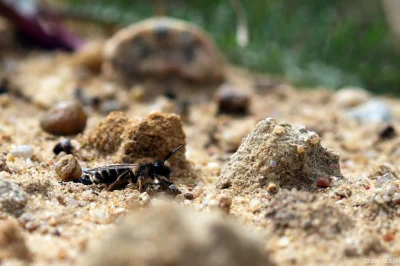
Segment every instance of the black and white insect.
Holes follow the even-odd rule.
[[[112,164],[90,169],[83,169],[83,175],[78,179],[73,182],[82,183],[86,185],[94,184],[109,184],[108,190],[114,190],[126,186],[130,181],[133,183],[137,183],[140,191],[143,192],[145,189],[145,185],[150,184],[159,184],[165,189],[169,190],[173,193],[179,191],[173,184],[173,182],[169,180],[171,172],[171,168],[165,164],[169,158],[179,150],[183,146],[181,145],[165,156],[164,160],[157,160],[153,162],[138,164]]]

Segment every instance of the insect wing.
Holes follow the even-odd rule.
[[[82,170],[86,173],[93,173],[105,170],[116,169],[114,170],[121,169],[126,169],[136,167],[139,165],[137,164],[111,164],[107,165],[95,168],[88,169],[84,169]]]

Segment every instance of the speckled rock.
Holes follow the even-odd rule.
[[[121,77],[130,79],[137,77],[150,76],[154,78],[160,78],[173,76],[200,82],[208,81],[222,78],[223,66],[220,54],[211,40],[200,28],[193,24],[184,21],[171,18],[164,17],[162,18],[152,18],[132,25],[119,31],[109,40],[105,43],[104,54],[105,60],[103,68],[107,76],[116,77]]]
[[[393,115],[391,110],[388,104],[381,100],[373,99],[352,109],[347,112],[348,117],[359,122],[363,124],[374,123],[389,123],[393,120]]]
[[[322,146],[320,137],[314,132],[308,131],[303,127],[294,128],[290,124],[286,123],[277,124],[272,118],[268,118],[259,122],[253,130],[242,143],[237,152],[231,157],[227,167],[223,171],[217,183],[218,188],[226,189],[229,188],[233,194],[244,194],[255,193],[265,189],[268,183],[272,182],[283,188],[310,188],[314,186],[318,178],[328,176],[341,176],[339,161],[339,156],[332,152]]]
[[[19,186],[10,180],[8,180],[1,175],[0,176],[0,203],[1,209],[0,214],[4,213],[11,214],[17,216],[21,215],[28,201],[26,194]]]
[[[267,251],[263,249],[261,244],[251,235],[243,231],[243,227],[239,226],[228,218],[214,213],[205,213],[195,212],[172,205],[164,204],[147,209],[143,212],[137,212],[127,217],[123,223],[118,226],[114,232],[100,241],[94,241],[81,265],[94,265],[103,266],[107,265],[164,266],[184,266],[188,265],[195,266],[211,265],[216,266],[240,266],[245,265],[262,266],[275,265],[269,258]]]
[[[168,114],[156,111],[149,114],[146,118],[138,120],[134,120],[127,118],[122,112],[113,112],[103,121],[96,127],[81,139],[83,147],[87,149],[94,149],[104,154],[113,156],[113,162],[136,163],[141,160],[158,159],[162,159],[170,152],[182,144],[183,146],[181,150],[171,157],[170,163],[183,168],[187,163],[185,157],[185,138],[180,117],[174,114]]]
[[[31,260],[31,254],[26,245],[25,239],[22,232],[20,228],[16,222],[12,220],[0,221],[0,262],[6,259],[18,259],[22,260],[26,262]]]
[[[304,191],[298,191],[294,189],[290,191],[286,190],[282,190],[270,201],[265,205],[263,210],[265,214],[266,219],[271,220],[274,226],[274,230],[281,232],[289,228],[294,229],[300,229],[310,234],[315,233],[325,238],[332,238],[341,233],[353,227],[354,223],[351,218],[346,215],[335,206],[324,201],[326,200],[318,199],[317,195]]]
[[[85,129],[86,125],[87,116],[81,105],[76,102],[72,101],[70,102],[61,102],[55,105],[48,110],[41,116],[40,121],[40,125],[42,129],[48,133],[55,135],[71,135],[81,133]]]
[[[6,162],[6,160],[5,156],[1,155],[0,156],[0,172],[4,171],[9,173],[11,172]]]
[[[341,89],[335,93],[335,100],[339,107],[349,108],[354,107],[370,99],[370,93],[364,89],[351,87],[346,87]]]
[[[65,182],[72,181],[73,181],[79,178],[82,174],[82,170],[76,158],[72,155],[67,155],[63,157],[55,164],[55,170],[58,179]]]

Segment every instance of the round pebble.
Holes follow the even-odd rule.
[[[236,89],[235,89],[228,85],[223,85],[218,91],[216,97],[218,105],[218,112],[221,113],[231,114],[244,115],[248,113],[249,109],[250,100],[248,95]]]
[[[330,182],[329,178],[325,177],[322,177],[318,179],[317,182],[317,187],[322,188],[326,188],[330,186]]]
[[[75,157],[71,155],[67,155],[63,157],[56,163],[55,167],[55,171],[59,180],[67,182],[68,181],[73,181],[77,179],[82,176],[82,171],[81,167]]]
[[[81,104],[72,101],[70,102],[61,102],[55,105],[48,110],[41,116],[40,121],[40,125],[42,129],[48,133],[55,135],[71,135],[80,133],[84,130],[86,126],[87,116],[83,109]]]
[[[16,157],[21,157],[27,159],[31,158],[33,155],[34,151],[32,146],[26,145],[17,145],[19,146],[15,146],[9,153]]]

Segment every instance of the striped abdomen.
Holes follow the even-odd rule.
[[[88,178],[93,183],[99,184],[102,183],[107,184],[111,184],[115,182],[121,175],[124,175],[126,178],[136,183],[137,179],[132,171],[133,170],[129,167],[125,168],[119,168],[107,167],[107,168],[96,170],[98,171],[85,171],[84,176],[83,174],[82,178],[87,180]]]

